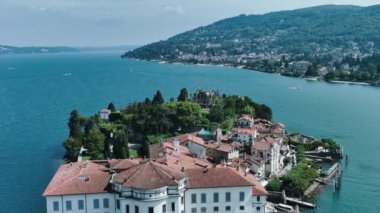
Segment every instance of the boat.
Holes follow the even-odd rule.
[[[62,75],[64,76],[71,76],[73,74],[69,73],[65,73],[65,74]]]
[[[276,209],[281,211],[282,212],[294,212],[294,211],[293,207],[285,204],[279,203],[281,204],[276,204],[275,207]]]

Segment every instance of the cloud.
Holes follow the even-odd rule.
[[[186,10],[180,6],[174,6],[176,7],[171,6],[167,6],[166,5],[165,10],[169,12],[174,13],[181,15],[186,13]]]

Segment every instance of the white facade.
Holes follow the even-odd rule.
[[[100,111],[99,114],[100,118],[104,120],[109,120],[109,116],[111,113],[111,111],[107,109],[104,109]]]
[[[113,190],[117,192],[117,196],[115,192],[116,200],[116,213],[184,213],[184,193],[186,186],[187,179],[183,179],[177,185],[173,186],[168,186],[156,189],[144,189],[126,188],[115,182],[113,182]]]
[[[258,213],[265,213],[265,209],[267,196],[252,196],[252,209],[253,211],[251,212]]]
[[[234,187],[212,188],[208,188],[190,189],[186,190],[185,195],[185,213],[212,213],[216,212],[225,213],[253,213],[252,204],[253,203],[252,196],[252,186],[243,186],[241,187]],[[218,196],[218,200],[214,200],[214,196]],[[241,197],[240,192],[243,196]],[[229,195],[226,194],[229,193]]]
[[[245,133],[237,133],[235,136],[235,140],[239,142],[246,143],[253,142],[254,138],[258,137],[257,136],[255,132],[255,134]]]
[[[279,171],[281,167],[281,163],[280,144],[276,143],[273,143],[270,149],[266,151],[252,149],[252,156],[263,159],[265,163],[265,171],[268,175],[275,174]]]
[[[232,149],[228,154],[228,159],[231,160],[229,159],[239,158],[239,150],[237,149]]]
[[[196,154],[198,158],[202,158],[202,159],[206,157],[206,150],[207,150],[205,146],[203,146],[190,140],[187,142],[187,146],[190,152]]]
[[[115,195],[112,193],[100,193],[96,194],[89,194],[73,195],[51,196],[46,196],[47,213],[78,213],[95,212],[110,213],[115,211]]]

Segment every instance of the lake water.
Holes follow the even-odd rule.
[[[349,164],[344,170],[341,189],[335,192],[331,187],[326,187],[317,199],[318,208],[314,212],[379,212],[380,206],[380,88],[371,87],[329,84],[321,82],[310,82],[303,80],[225,67],[205,66],[191,66],[175,64],[166,64],[120,59],[121,52],[91,52],[81,53],[38,55],[0,55],[0,212],[12,213],[45,212],[45,201],[41,195],[60,163],[63,153],[62,142],[68,134],[67,122],[70,111],[76,108],[81,114],[88,115],[95,114],[98,110],[107,106],[111,100],[119,107],[124,106],[133,101],[142,100],[159,89],[167,100],[171,97],[177,97],[179,90],[186,86],[190,92],[198,88],[209,89],[218,89],[221,93],[246,95],[252,97],[255,101],[269,105],[273,109],[274,120],[285,123],[288,131],[298,131],[317,137],[333,137],[344,146],[345,152],[349,154]]]

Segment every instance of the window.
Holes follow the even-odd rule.
[[[154,213],[154,207],[149,207],[148,209],[148,213]]]
[[[181,200],[181,204],[184,204],[184,197],[182,195]]]
[[[244,192],[240,192],[239,195],[239,201],[244,201],[245,199],[245,193]]]
[[[137,206],[135,206],[135,213],[139,213],[139,207]]]
[[[260,202],[260,196],[257,196],[257,201]]]
[[[103,201],[103,208],[109,208],[109,199],[108,198],[104,198]]]
[[[219,194],[218,193],[214,193],[213,195],[213,199],[215,203],[219,202]]]
[[[78,200],[78,208],[79,210],[83,210],[84,208],[84,200]]]
[[[166,204],[163,204],[162,208],[162,212],[165,213],[166,213]]]
[[[191,211],[191,213],[196,213],[197,212],[197,208],[192,208]]]
[[[94,199],[93,202],[93,208],[95,209],[99,209],[99,199]]]
[[[117,209],[120,209],[120,201],[118,200],[117,199],[116,204]]]
[[[219,207],[216,206],[212,209],[214,209],[214,212],[218,212],[219,211]]]
[[[226,192],[225,195],[225,202],[230,202],[231,200],[231,193],[230,192]]]
[[[196,194],[191,194],[191,203],[193,203],[193,204],[197,202],[196,200],[197,198],[196,199]]]
[[[201,203],[206,203],[206,202],[207,196],[206,198],[206,193],[202,193],[201,196]]]
[[[58,201],[54,201],[53,204],[53,210],[55,211],[59,211],[59,202]]]
[[[66,210],[72,210],[72,202],[71,201],[67,201],[65,202],[66,206]]]
[[[256,209],[256,211],[261,211],[261,207],[259,206],[257,206]]]
[[[231,206],[226,206],[225,210],[227,211],[231,211]]]
[[[174,213],[175,209],[175,203],[173,201],[171,204],[171,209]]]
[[[244,211],[245,207],[244,206],[240,206],[239,209],[242,211]]]
[[[202,207],[201,210],[202,213],[203,213],[207,212],[207,208],[206,207]]]
[[[129,205],[126,205],[126,213],[130,213],[130,209]]]

